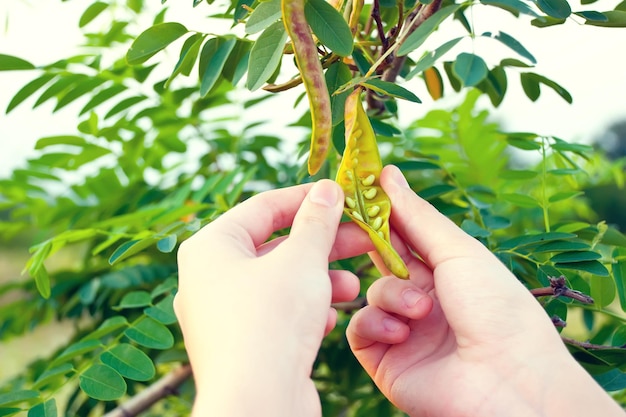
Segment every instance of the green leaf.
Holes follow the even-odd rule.
[[[531,76],[531,73],[521,73],[520,76],[521,83],[524,92],[529,99],[534,102],[539,98],[541,92],[540,85],[537,79]]]
[[[566,19],[558,19],[553,17],[547,16],[542,16],[532,20],[531,23],[533,26],[541,28],[549,27],[559,25],[565,23]]]
[[[512,133],[507,136],[506,140],[510,145],[523,150],[532,150],[532,151],[541,149],[541,143],[536,141],[538,135],[531,133]]]
[[[551,203],[554,203],[574,198],[578,196],[584,195],[584,192],[580,191],[566,191],[568,192],[563,192],[557,193],[549,197],[548,201]]]
[[[52,398],[44,402],[38,404],[29,410],[27,417],[57,417],[57,410],[56,399]]]
[[[589,244],[583,241],[567,240],[556,240],[540,245],[533,249],[533,253],[552,252],[559,252],[576,251],[585,250],[590,248]]]
[[[36,286],[39,293],[43,298],[48,299],[51,295],[51,287],[50,278],[45,265],[42,264],[32,275],[35,280]]]
[[[12,56],[13,55],[0,54],[0,71],[25,70],[30,70],[35,68],[35,66],[29,62],[25,60],[18,57]]]
[[[177,235],[175,234],[169,234],[157,241],[157,249],[162,252],[165,253],[171,253],[174,249],[176,247],[177,241]]]
[[[568,251],[570,252],[565,252],[554,255],[550,260],[556,263],[571,262],[579,262],[595,260],[600,259],[602,256],[598,253],[591,251]]]
[[[186,39],[181,48],[178,60],[171,74],[165,82],[163,88],[167,89],[175,78],[180,74],[188,76],[197,58],[200,48],[205,36],[204,34],[196,33]]]
[[[595,260],[591,261],[575,262],[568,262],[558,263],[554,266],[557,268],[570,269],[580,271],[588,272],[601,277],[605,277],[609,276],[609,273],[605,266],[599,262]]]
[[[146,315],[163,324],[168,325],[172,324],[177,322],[177,318],[174,311],[173,306],[174,294],[169,294],[155,305],[147,308],[144,311]]]
[[[438,60],[463,39],[463,37],[458,37],[448,41],[433,51],[427,53],[421,58],[419,60],[411,70],[404,78],[408,81],[416,75],[433,66]]]
[[[440,23],[453,14],[463,5],[459,4],[454,4],[442,8],[427,19],[414,31],[408,36],[398,49],[397,54],[401,56],[409,53],[421,46],[426,39],[436,30]]]
[[[576,143],[569,143],[564,141],[560,141],[551,145],[551,148],[555,150],[562,151],[574,152],[582,155],[587,154],[594,152],[593,146],[584,144]]]
[[[536,4],[542,11],[548,15],[557,19],[564,19],[570,16],[571,12],[571,8],[567,0],[536,0]]]
[[[0,417],[9,417],[14,415],[23,411],[21,408],[10,407],[4,408],[6,407],[0,407]]]
[[[121,101],[113,107],[105,114],[104,119],[107,119],[125,110],[126,110],[134,105],[140,103],[148,98],[145,96],[141,95],[127,98]]]
[[[147,381],[153,378],[155,374],[155,368],[151,359],[144,352],[129,344],[122,343],[101,354],[100,359],[104,364],[109,366],[123,376],[123,377],[138,381]]]
[[[401,161],[398,161],[393,164],[395,165],[403,171],[411,171],[415,170],[419,171],[423,170],[440,169],[441,167],[435,163],[430,161],[424,160],[405,160]]]
[[[588,21],[597,22],[608,22],[608,17],[603,13],[595,11],[582,11],[573,13],[583,18]]]
[[[31,404],[39,400],[39,394],[37,391],[29,390],[17,390],[4,394],[0,394],[0,407],[5,407],[13,405],[17,405],[25,402]]]
[[[43,75],[31,81],[21,88],[14,96],[9,103],[6,110],[7,114],[29,97],[46,84],[55,77],[53,74],[43,74]]]
[[[188,32],[187,28],[180,23],[172,22],[168,22],[155,25],[146,30],[137,37],[132,44],[126,55],[126,59],[129,65],[138,65],[143,63],[173,42]]]
[[[521,56],[529,60],[532,64],[536,64],[536,60],[534,56],[518,41],[510,35],[501,31],[493,35],[491,32],[485,32],[482,36],[490,37],[495,39],[499,41],[517,53]]]
[[[105,10],[108,6],[108,4],[100,1],[97,1],[92,4],[84,11],[79,20],[79,27],[81,28],[85,26],[89,23]]]
[[[126,393],[127,387],[126,383],[121,375],[109,366],[102,364],[94,364],[79,375],[79,385],[82,391],[90,397],[102,401],[112,401],[120,398]]]
[[[248,13],[248,9],[254,2],[254,0],[238,0],[234,11],[234,22],[237,23],[245,18]]]
[[[213,87],[221,75],[224,68],[231,53],[237,42],[237,38],[212,38],[205,43],[200,54],[199,67],[199,75],[201,80],[200,93],[202,97],[205,97]]]
[[[488,76],[488,68],[484,60],[479,56],[465,52],[458,55],[456,60],[453,65],[453,72],[463,84],[466,87],[474,86],[478,84]]]
[[[522,85],[529,98],[534,101],[539,97],[539,83],[546,85],[552,89],[566,101],[571,104],[573,101],[572,97],[568,91],[560,85],[552,80],[547,78],[544,76],[534,73],[520,73]],[[536,93],[536,97],[534,98],[526,91],[526,87],[524,83],[528,83],[528,88],[530,88],[533,95],[533,97]]]
[[[128,241],[118,247],[109,258],[109,263],[112,265],[137,253],[156,243],[157,239],[153,237],[147,237],[149,238],[139,239]]]
[[[525,194],[515,193],[507,193],[500,195],[503,200],[518,206],[526,208],[535,208],[540,206],[538,201],[534,198],[530,196]]]
[[[622,260],[615,263],[612,267],[613,276],[617,290],[622,311],[626,311],[626,260]],[[612,254],[613,258],[617,258],[626,259],[626,251],[622,248],[615,248]]]
[[[284,46],[287,40],[288,36],[282,21],[278,21],[266,28],[254,44],[250,52],[250,58],[248,62],[248,71],[247,88],[252,91],[256,90],[262,86],[273,74],[279,65],[282,55]]]
[[[177,287],[177,279],[170,277],[165,280],[155,287],[151,292],[151,297],[154,298],[171,291],[175,290]]]
[[[334,127],[344,120],[345,101],[350,92],[349,90],[343,92],[339,94],[333,94],[337,89],[351,80],[352,76],[349,67],[341,61],[334,62],[336,63],[331,64],[325,74],[325,78],[331,101],[332,121]]]
[[[471,236],[477,238],[485,238],[490,236],[491,232],[485,229],[472,220],[466,219],[461,223],[461,229]]]
[[[602,12],[602,13],[606,19],[605,21],[597,20],[593,20],[587,19],[585,22],[586,25],[598,26],[603,27],[626,27],[626,10],[611,10]]]
[[[49,382],[59,377],[64,376],[68,373],[74,370],[73,363],[64,363],[64,364],[50,368],[45,371],[38,377],[33,385],[33,389],[39,389],[44,386]]]
[[[255,34],[267,28],[267,27],[281,18],[281,4],[280,0],[269,0],[271,1],[260,2],[247,19],[245,27],[245,32],[248,34]]]
[[[532,179],[538,176],[538,172],[530,170],[505,170],[501,172],[500,177],[501,179],[512,180],[527,180]],[[508,142],[508,137],[507,140]]]
[[[127,87],[121,84],[116,84],[112,86],[104,89],[100,91],[93,96],[91,98],[84,107],[80,110],[79,115],[83,115],[94,108],[122,92],[127,90]]]
[[[610,277],[594,275],[589,279],[590,285],[591,296],[594,300],[594,305],[598,308],[603,308],[611,304],[615,298],[616,294],[616,288],[613,281]]]
[[[341,14],[331,5],[324,0],[308,0],[305,4],[305,13],[306,19],[312,31],[322,43],[338,55],[345,57],[349,56],[352,52],[353,48],[353,42],[352,33],[347,23]]]
[[[35,145],[35,149],[38,150],[43,149],[49,146],[60,145],[64,145],[77,146],[81,147],[86,145],[87,143],[85,139],[79,136],[67,135],[63,135],[59,136],[51,136],[42,138],[37,141]]]
[[[123,316],[114,316],[107,319],[94,331],[86,336],[85,336],[84,340],[89,340],[98,339],[102,337],[120,329],[128,326],[128,320]]]
[[[592,375],[595,380],[604,390],[609,391],[620,391],[626,388],[626,372],[616,368],[601,374],[596,374]]]
[[[381,79],[370,79],[360,82],[360,84],[370,89],[383,95],[399,98],[418,103],[421,103],[421,101],[415,94],[408,90],[394,83],[380,80]]]
[[[172,334],[167,327],[151,318],[145,317],[125,330],[124,334],[130,339],[142,346],[154,349],[167,349],[173,346],[174,342],[174,339]]]
[[[423,189],[418,192],[421,198],[428,200],[433,198],[438,197],[457,190],[457,188],[451,185],[447,184],[437,184],[430,187]]]
[[[139,291],[133,291],[126,293],[122,299],[117,307],[120,309],[131,308],[143,307],[151,305],[152,299],[151,295],[146,291],[141,290]]]
[[[501,243],[500,248],[501,250],[525,248],[532,246],[537,245],[556,240],[565,240],[577,238],[575,234],[570,233],[550,232],[544,233],[530,234],[516,237],[505,241]]]
[[[528,4],[520,0],[480,0],[481,4],[495,6],[510,12],[516,16],[519,16],[520,13],[532,16],[537,18],[538,15]]]
[[[78,356],[83,355],[101,347],[101,344],[99,340],[90,340],[85,340],[77,342],[69,346],[53,359],[51,366],[56,366],[60,364],[64,363]]]

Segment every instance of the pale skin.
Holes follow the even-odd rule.
[[[353,353],[384,395],[410,416],[490,417],[541,416],[624,416],[624,412],[570,356],[545,312],[528,291],[488,250],[411,191],[399,170],[391,165],[382,171],[381,184],[392,200],[391,227],[400,231],[392,241],[409,267],[411,279],[406,281],[390,276],[374,252],[371,257],[384,275],[367,290],[368,306],[355,313],[346,333]],[[323,338],[334,326],[337,317],[330,303],[355,299],[359,292],[359,279],[348,271],[328,271],[329,261],[355,256],[374,249],[365,234],[355,224],[339,224],[343,203],[342,189],[328,179],[315,183],[262,193],[237,206],[187,240],[179,251],[179,289],[174,306],[183,332],[198,392],[193,412],[195,417],[212,415],[285,417],[322,415],[319,398],[309,374]],[[291,226],[289,237],[269,240],[273,232]]]

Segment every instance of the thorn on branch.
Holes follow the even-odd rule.
[[[585,304],[593,304],[594,302],[593,298],[588,295],[576,290],[570,289],[566,284],[566,277],[562,275],[558,277],[547,277],[550,281],[550,287],[537,288],[530,291],[535,297],[548,296],[552,296],[556,298],[560,296],[570,298]]]

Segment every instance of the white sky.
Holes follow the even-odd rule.
[[[572,141],[589,141],[610,124],[626,117],[626,29],[602,28],[580,25],[572,21],[563,26],[541,29],[535,28],[499,10],[477,6],[474,10],[473,17],[477,33],[503,30],[521,41],[539,62],[533,71],[551,78],[569,90],[574,98],[574,104],[570,105],[544,86],[539,102],[533,103],[523,95],[518,78],[509,72],[509,89],[502,106],[492,113],[502,121],[507,130],[531,131],[546,135],[554,135]],[[58,0],[5,1],[0,6],[0,52],[19,56],[36,64],[46,64],[68,55],[82,39],[77,23],[80,15],[86,6],[86,2],[62,2]],[[33,155],[33,146],[37,139],[44,136],[75,133],[75,106],[51,115],[52,103],[48,103],[35,110],[31,109],[33,101],[29,100],[7,115],[0,114],[0,178],[8,175],[12,169],[23,164],[27,157]],[[207,8],[204,4],[195,9],[191,9],[191,1],[169,1],[168,20],[182,21],[191,28],[202,29]],[[467,38],[450,53],[472,50],[494,63],[505,57],[519,57],[491,39],[479,39],[472,45]],[[26,83],[36,76],[30,71],[16,72],[0,72],[0,113],[3,113],[12,96]],[[414,84],[424,105],[407,104],[402,108],[402,119],[412,119],[441,104],[430,102],[422,84]],[[293,114],[289,121],[296,119],[302,110],[291,111],[293,94],[287,102],[272,101],[272,114]],[[450,34],[437,33],[425,46],[430,49],[437,48]],[[453,23],[449,30],[459,30],[459,23]],[[607,10],[614,5],[600,0]],[[153,0],[155,10],[161,7],[159,1]],[[284,112],[276,107],[284,105]]]

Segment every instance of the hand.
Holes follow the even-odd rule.
[[[328,271],[328,261],[354,256],[372,249],[366,235],[355,225],[345,224],[338,228],[343,206],[343,195],[339,186],[327,179],[317,183],[267,192],[251,198],[218,218],[182,244],[178,253],[179,267],[179,289],[174,302],[196,381],[197,399],[194,408],[195,415],[248,416],[321,416],[319,398],[310,377],[312,366],[323,337],[335,324],[336,314],[330,307],[331,302],[350,301],[358,295],[359,281],[351,272],[339,270]],[[288,237],[266,241],[274,232],[292,226]]]
[[[409,189],[405,179],[397,168],[389,166],[382,172],[381,183],[392,201],[391,224],[403,240],[396,245],[410,270],[410,281],[405,281],[389,276],[377,280],[368,290],[369,305],[353,316],[347,331],[348,340],[356,357],[381,390],[395,405],[412,416],[524,416],[547,415],[557,416],[624,415],[615,403],[570,356],[547,315],[525,287],[479,242],[469,236]],[[374,255],[377,266],[385,272],[384,264]]]

